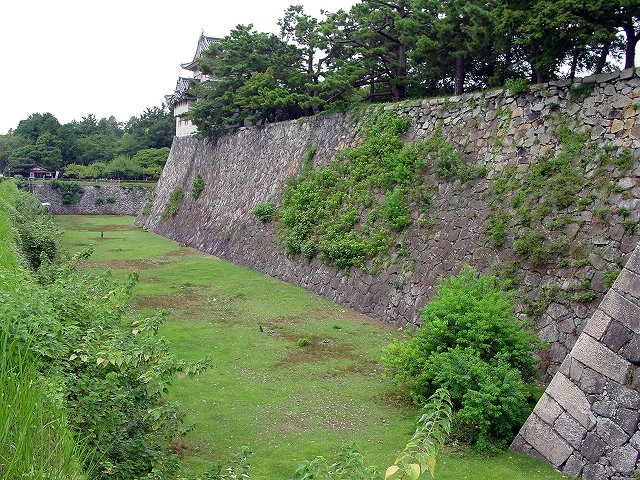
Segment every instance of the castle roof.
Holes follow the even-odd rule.
[[[185,98],[192,98],[194,97],[187,92],[191,86],[191,79],[183,77],[179,77],[174,91],[171,95],[165,95],[165,100],[167,104],[171,107],[176,103]]]
[[[209,46],[212,43],[217,42],[221,40],[220,38],[204,36],[206,35],[202,34],[199,38],[196,51],[192,60],[189,62],[181,64],[182,68],[193,71],[197,68],[197,61],[203,53]]]

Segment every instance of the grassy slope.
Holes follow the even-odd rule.
[[[115,274],[122,275],[133,269],[140,269],[141,283],[136,289],[134,309],[143,313],[159,308],[166,308],[171,319],[161,328],[177,354],[188,360],[210,355],[214,366],[200,377],[177,381],[170,395],[180,402],[195,427],[181,448],[185,454],[185,472],[200,472],[209,464],[228,461],[232,453],[247,444],[253,451],[253,479],[285,479],[299,461],[318,455],[331,455],[340,445],[353,440],[361,447],[366,462],[383,469],[390,464],[414,431],[416,410],[399,400],[381,374],[378,360],[382,347],[400,334],[394,329],[293,286],[258,273],[179,246],[175,243],[133,227],[131,217],[58,217],[65,232],[63,240],[70,250],[78,250],[89,244],[96,244],[96,252],[86,266],[90,268],[113,268]],[[561,477],[546,466],[532,459],[509,453],[486,459],[461,450],[443,456],[437,479],[552,479]],[[303,348],[297,345],[301,338],[307,338],[311,344]]]
[[[0,479],[29,478],[34,480],[49,478],[84,479],[79,459],[82,455],[74,437],[67,427],[64,413],[54,407],[45,394],[34,363],[24,349],[24,345],[13,342],[7,334],[9,315],[4,315],[0,308]],[[26,298],[25,293],[36,291],[25,287],[29,281],[29,276],[21,266],[14,250],[13,233],[10,227],[9,216],[16,190],[13,182],[0,182],[0,296],[17,294]]]

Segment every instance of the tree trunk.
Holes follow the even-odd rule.
[[[572,60],[571,65],[569,78],[572,80],[575,79],[579,57],[579,49],[576,45],[573,50]]]
[[[601,74],[606,64],[606,60],[608,56],[612,42],[611,40],[604,41],[604,43],[597,62],[595,68],[594,74]]]
[[[632,68],[635,66],[635,51],[636,45],[638,41],[638,36],[634,29],[632,20],[629,24],[623,24],[622,27],[624,29],[626,37],[625,62],[625,69]]]
[[[455,82],[454,91],[454,95],[458,95],[462,94],[464,89],[465,69],[465,59],[464,55],[461,55],[456,58]]]
[[[407,46],[403,44],[399,44],[397,47],[397,58],[398,66],[394,70],[394,76],[391,83],[391,92],[392,96],[391,100],[395,102],[404,100],[406,96],[406,90],[407,64]]]

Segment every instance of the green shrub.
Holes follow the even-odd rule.
[[[313,160],[317,152],[318,145],[317,144],[313,144],[309,150],[307,152],[303,161],[303,172],[308,172],[312,170],[313,168]]]
[[[25,192],[17,194],[15,198],[15,209],[11,219],[17,233],[16,241],[19,252],[31,270],[37,271],[43,262],[53,262],[58,256],[60,231],[56,227],[51,216],[42,206],[36,197]]]
[[[67,264],[50,264],[47,284],[37,284],[32,276],[20,275],[15,282],[0,281],[0,335],[12,339],[17,351],[30,356],[36,364],[38,383],[50,394],[38,408],[46,407],[52,412],[64,405],[68,425],[86,444],[86,466],[96,469],[92,478],[134,479],[153,474],[154,478],[166,478],[175,472],[178,458],[171,450],[171,442],[185,432],[177,406],[167,401],[164,395],[175,374],[181,371],[188,374],[201,372],[203,364],[188,365],[175,359],[171,354],[168,345],[156,335],[163,318],[160,313],[147,318],[130,318],[127,306],[138,277],[135,272],[124,283],[116,283],[108,272],[98,276],[75,270],[72,263],[87,256],[86,252]],[[22,227],[18,222],[31,222],[37,201],[27,193],[16,198],[13,220],[18,233]],[[45,452],[58,455],[56,442],[65,438],[46,437]],[[34,476],[32,471],[25,478],[80,478],[63,474],[57,475],[53,467],[45,477]],[[9,427],[13,428],[29,421],[25,410]],[[47,259],[47,249],[38,253],[34,244],[33,258]],[[6,428],[4,424],[0,428],[0,438],[6,441]],[[50,417],[52,427],[59,425],[60,417]],[[75,453],[68,443],[63,452]],[[68,472],[73,470],[73,459],[69,458]],[[13,393],[3,387],[0,391],[5,395]],[[7,242],[7,235],[2,235],[0,243]],[[0,406],[0,417],[6,414]],[[38,445],[35,437],[28,440]],[[0,349],[7,345],[0,340]],[[10,443],[0,449],[12,448]],[[3,212],[0,204],[0,224]],[[3,353],[1,363],[7,359]]]
[[[401,231],[411,224],[411,213],[407,205],[404,190],[397,188],[387,194],[382,205],[382,215],[391,229],[395,231]]]
[[[28,181],[21,175],[15,175],[14,174],[13,179],[18,189],[25,190],[27,190],[28,186]]]
[[[512,78],[505,81],[505,86],[510,93],[514,95],[517,95],[526,91],[527,87],[530,82],[528,78]]]
[[[254,208],[252,212],[258,219],[264,223],[266,223],[272,220],[277,211],[277,208],[275,204],[271,202],[259,202]]]
[[[195,199],[199,198],[199,197],[202,192],[204,188],[204,180],[201,174],[197,174],[194,179],[193,181],[192,188],[192,198]]]
[[[84,192],[83,187],[77,182],[53,180],[49,183],[51,188],[58,191],[61,198],[63,204],[78,204]]]
[[[471,267],[464,266],[459,275],[440,281],[437,295],[422,310],[422,324],[409,341],[391,343],[386,349],[383,358],[387,372],[396,384],[400,385],[418,405],[441,387],[449,390],[455,413],[455,433],[463,439],[484,448],[489,442],[502,447],[508,445],[530,411],[528,390],[537,376],[533,351],[539,347],[539,341],[514,314],[513,293],[498,289],[495,277],[477,274]]]
[[[181,205],[184,198],[184,193],[181,187],[175,187],[172,191],[161,215],[161,220],[166,220],[170,218],[175,217]]]
[[[639,222],[635,221],[631,219],[624,219],[621,223],[625,230],[632,231],[630,232],[635,232],[636,228],[637,227]]]
[[[409,117],[386,112],[365,125],[363,141],[359,146],[345,149],[327,166],[313,170],[307,160],[301,176],[290,181],[283,191],[281,215],[280,236],[288,255],[302,254],[309,260],[319,253],[325,261],[341,268],[362,265],[368,260],[387,253],[391,246],[393,237],[412,223],[408,203],[417,200],[422,195],[425,149],[423,144],[406,144],[401,140],[409,125]]]
[[[300,338],[297,342],[297,346],[302,348],[310,345],[311,343],[309,339],[305,338]]]

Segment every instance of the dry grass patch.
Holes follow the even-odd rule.
[[[283,335],[286,339],[291,341],[296,345],[294,350],[276,363],[275,367],[283,367],[305,363],[326,361],[340,359],[357,360],[361,357],[353,352],[357,349],[354,345],[346,343],[336,343],[335,339],[323,338],[316,336],[310,336],[294,335],[283,333]],[[308,340],[309,344],[304,346],[298,346],[302,339]]]

